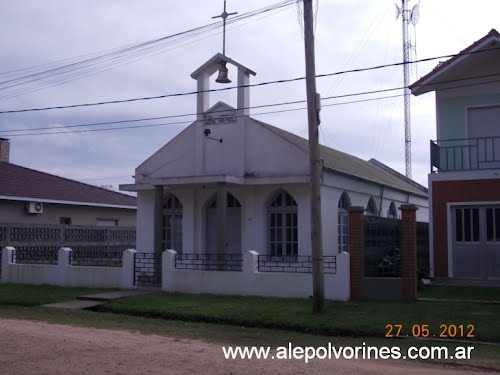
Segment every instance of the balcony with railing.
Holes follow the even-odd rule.
[[[430,141],[430,155],[431,173],[442,172],[470,171],[494,169],[500,169],[500,137],[482,137],[480,138],[469,138],[457,139]]]

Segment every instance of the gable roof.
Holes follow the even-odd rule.
[[[379,162],[366,161],[354,156],[328,147],[320,144],[320,156],[324,163],[324,167],[335,172],[353,177],[370,182],[374,182],[388,187],[418,195],[427,198],[427,189]],[[252,119],[262,126],[266,128],[306,151],[309,151],[309,141],[306,139],[284,130],[254,119]]]
[[[496,42],[500,41],[500,35],[496,29],[491,29],[490,32],[454,56],[447,60],[438,64],[432,71],[425,75],[410,86],[411,91],[415,95],[419,95],[436,89],[429,87],[433,80],[456,64],[470,58],[474,52],[482,50],[488,50],[488,48],[483,48],[492,42]],[[498,47],[493,48],[498,50]]]
[[[136,198],[131,196],[75,181],[17,165],[10,163],[0,162],[0,199],[48,201],[54,203],[76,204],[81,205],[111,207],[129,208],[136,209]]]

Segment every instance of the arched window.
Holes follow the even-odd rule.
[[[350,199],[347,193],[343,192],[339,200],[338,207],[338,252],[340,253],[344,251],[346,252],[348,251],[349,229],[349,216],[348,212],[350,205],[351,207]]]
[[[182,253],[182,228],[183,208],[181,203],[175,195],[169,193],[165,198],[163,206],[162,240],[162,249],[172,249]]]
[[[291,195],[284,191],[279,191],[271,199],[267,209],[268,213],[269,241],[269,251],[271,255],[280,256],[298,256],[298,250],[297,203]]]
[[[393,219],[398,219],[398,212],[396,206],[394,202],[391,202],[388,212],[387,217]]]
[[[377,208],[375,201],[372,196],[371,198],[369,199],[366,211],[366,215],[372,216],[376,216],[378,215]]]

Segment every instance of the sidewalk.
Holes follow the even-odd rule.
[[[76,300],[69,301],[42,305],[43,307],[47,307],[69,309],[86,309],[98,306],[103,305],[111,301],[122,298],[133,296],[151,294],[157,291],[143,290],[123,290],[120,291],[101,293],[89,295],[85,295],[77,297]]]

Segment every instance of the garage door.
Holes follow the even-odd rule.
[[[469,207],[455,207],[452,209],[453,241],[453,263],[454,277],[458,279],[477,280],[500,280],[500,206],[481,206]]]

